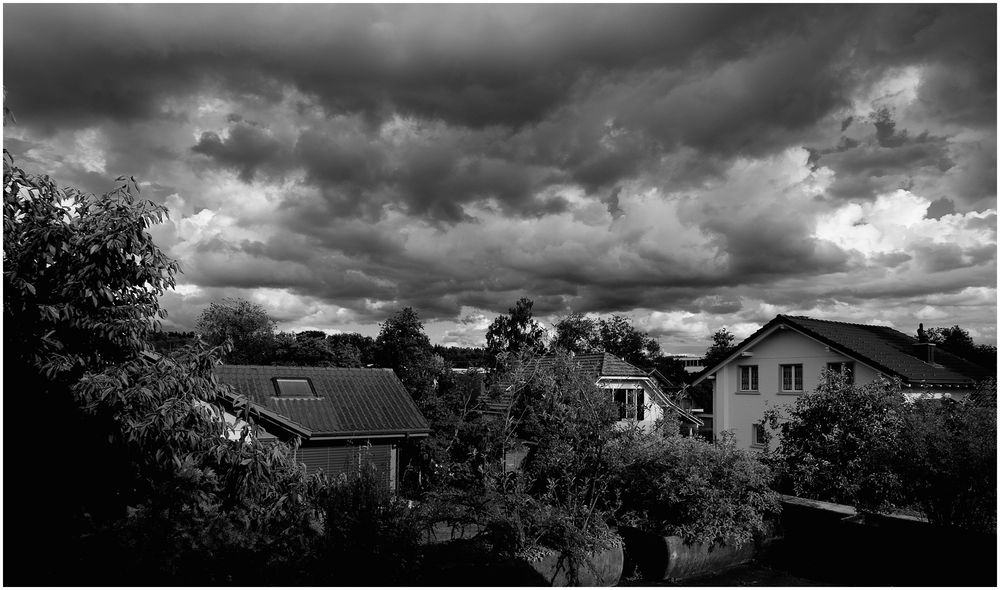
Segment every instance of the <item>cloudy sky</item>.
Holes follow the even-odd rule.
[[[888,325],[913,334],[919,321],[929,326],[963,325],[978,342],[997,342],[996,5],[543,5],[3,5],[3,81],[17,124],[4,126],[4,145],[26,171],[49,173],[62,185],[105,193],[120,173],[142,181],[142,196],[168,206],[171,220],[153,230],[158,244],[182,264],[178,288],[164,297],[169,329],[190,329],[209,301],[237,295],[262,303],[285,330],[359,331],[373,336],[389,314],[406,305],[418,310],[434,343],[481,345],[490,320],[524,295],[534,300],[536,315],[548,325],[570,311],[626,314],[671,352],[701,353],[720,326],[744,337],[778,313]]]

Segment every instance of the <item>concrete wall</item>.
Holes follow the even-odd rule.
[[[752,425],[760,421],[765,408],[794,404],[797,398],[814,390],[819,382],[820,373],[831,362],[844,362],[852,360],[829,349],[820,343],[791,329],[776,330],[748,349],[752,356],[736,358],[716,373],[714,383],[713,433],[717,437],[722,430],[733,430],[738,446],[749,449],[752,445]],[[781,368],[782,364],[803,364],[803,393],[781,392]],[[758,390],[754,392],[739,391],[740,366],[756,365],[758,369]],[[877,374],[874,369],[855,361],[855,383],[870,383]]]
[[[781,535],[763,558],[768,565],[817,582],[841,586],[978,586],[997,587],[997,535],[947,529],[910,516],[896,515],[858,515],[853,507],[786,496],[782,500]]]

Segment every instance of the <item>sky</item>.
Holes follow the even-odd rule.
[[[121,174],[140,180],[141,196],[169,207],[169,220],[151,230],[158,245],[182,265],[176,289],[163,295],[164,329],[192,330],[203,308],[224,297],[241,297],[264,305],[283,331],[311,329],[377,335],[380,323],[403,306],[415,308],[434,344],[482,346],[489,323],[524,295],[533,300],[535,317],[548,328],[570,311],[603,316],[624,314],[672,353],[701,354],[720,327],[744,338],[779,313],[883,325],[914,335],[917,326],[963,326],[978,343],[997,343],[996,5],[596,5],[471,4],[467,5],[127,5],[3,4],[3,82],[16,122],[4,126],[4,146],[25,171],[51,175],[60,185],[103,194]]]

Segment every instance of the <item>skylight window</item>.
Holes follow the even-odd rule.
[[[312,397],[316,395],[310,380],[305,378],[274,378],[274,382],[276,394],[281,397]]]

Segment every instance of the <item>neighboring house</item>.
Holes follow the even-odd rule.
[[[311,473],[321,470],[331,476],[357,472],[362,465],[373,464],[382,475],[391,491],[397,489],[400,472],[400,444],[407,439],[429,436],[429,425],[392,369],[222,365],[215,369],[217,380],[234,388],[237,406],[243,398],[252,403],[257,423],[280,440],[302,439],[295,456]]]
[[[620,421],[624,423],[635,423],[648,430],[663,416],[665,411],[671,411],[677,414],[683,426],[688,425],[687,433],[691,434],[702,422],[698,417],[673,402],[661,388],[653,377],[636,367],[608,353],[576,354],[572,360],[581,372],[593,379],[597,386],[607,391],[618,404]],[[496,414],[506,413],[513,403],[514,393],[509,384],[505,392],[486,403],[487,411]],[[553,364],[553,357],[540,357],[525,369],[530,372],[533,367],[542,367]]]
[[[711,401],[710,396],[706,396],[697,389],[689,387],[682,383],[676,383],[665,376],[659,370],[654,368],[647,373],[666,396],[687,413],[678,415],[680,422],[681,431],[689,434],[696,433],[700,436],[710,439],[712,438],[710,419],[706,420],[704,413],[711,413]],[[687,418],[688,414],[698,417],[698,423]]]
[[[674,355],[670,358],[679,362],[687,373],[697,373],[701,371],[705,368],[705,361],[704,357],[685,355]]]
[[[824,370],[845,371],[856,384],[873,382],[877,375],[900,379],[904,393],[910,396],[922,395],[947,396],[960,399],[975,391],[976,382],[986,376],[985,369],[889,327],[813,319],[808,317],[779,315],[739,344],[728,357],[703,372],[694,380],[693,386],[708,380],[714,387],[712,421],[714,436],[725,430],[733,430],[738,445],[745,447],[763,447],[764,430],[761,420],[764,409],[794,403],[796,397],[814,391]]]

